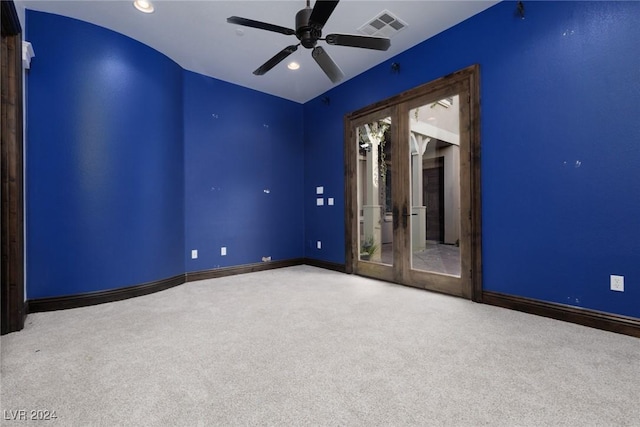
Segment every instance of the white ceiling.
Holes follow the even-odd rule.
[[[226,18],[235,15],[295,29],[295,13],[306,6],[305,0],[203,1],[179,0],[154,0],[155,13],[143,14],[133,7],[132,1],[124,0],[101,1],[97,0],[48,1],[14,0],[17,7],[49,12],[82,20],[108,28],[133,38],[165,54],[185,69],[301,103],[305,102],[325,92],[334,86],[311,57],[311,52],[301,47],[288,58],[263,76],[254,76],[252,72],[284,47],[297,43],[296,37],[245,27],[241,37],[236,32],[238,26],[226,23]],[[341,0],[323,30],[323,34],[337,33],[358,34],[357,29],[386,9],[409,25],[391,38],[391,48],[385,52],[338,46],[328,46],[323,41],[319,42],[345,73],[345,81],[499,2],[482,0],[466,1],[419,1]],[[298,71],[287,70],[286,65],[292,59],[302,65]],[[34,64],[37,60],[38,46],[33,46],[35,53]]]

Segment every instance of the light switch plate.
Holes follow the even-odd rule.
[[[225,247],[221,247],[221,251],[220,252],[221,256],[226,256],[227,254],[227,248]]]
[[[317,187],[316,188],[316,194],[320,195],[324,193],[324,188],[323,186],[319,186]]]
[[[328,198],[328,204],[329,206],[333,206],[334,204],[334,198]]]
[[[324,204],[324,198],[317,198],[317,206],[323,206]]]
[[[321,249],[322,247],[321,241],[317,241],[317,249]]]
[[[191,258],[193,259],[197,259],[198,257],[198,250],[192,250],[191,253]]]

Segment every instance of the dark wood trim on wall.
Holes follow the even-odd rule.
[[[340,264],[326,261],[319,260],[307,258],[304,259],[304,264],[307,265],[343,273],[346,273],[346,267],[344,264]]]
[[[24,226],[23,203],[23,98],[22,65],[22,45],[21,28],[13,1],[3,1],[1,3],[2,29],[0,63],[1,96],[0,119],[2,124],[0,149],[1,153],[1,266],[1,335],[23,329],[26,314],[24,296]]]
[[[552,303],[494,292],[485,291],[483,294],[483,303],[536,315],[574,323],[589,327],[618,333],[632,336],[640,338],[640,319],[618,315],[561,304]]]
[[[352,144],[355,138],[352,132],[351,121],[350,115],[345,115],[343,119],[343,140],[346,148],[343,150],[344,162],[344,211],[345,233],[344,237],[345,241],[345,272],[349,274],[354,274],[354,260],[359,254],[354,253],[353,244],[353,228],[358,219],[354,217],[354,212],[353,201],[357,195],[354,192],[353,177],[357,175],[357,162],[347,144]]]
[[[43,312],[82,307],[117,301],[158,292],[187,282],[224,277],[228,276],[300,265],[307,265],[345,273],[345,265],[325,261],[306,258],[295,259],[253,264],[200,271],[177,275],[170,278],[124,288],[68,296],[47,298],[32,300],[28,302],[28,312]],[[483,302],[490,305],[542,316],[604,330],[632,336],[640,338],[640,319],[622,316],[569,306],[487,291],[483,293]]]
[[[14,2],[11,0],[1,0],[1,26],[2,30],[1,33],[2,37],[7,36],[17,35],[22,33],[22,31],[17,12]]]
[[[468,76],[469,82],[469,101],[471,112],[469,135],[470,139],[470,187],[471,195],[470,206],[471,210],[470,214],[471,218],[471,245],[473,249],[471,255],[471,260],[472,274],[471,278],[472,290],[471,299],[476,302],[482,302],[482,209],[481,202],[482,198],[481,179],[481,145],[480,141],[481,123],[480,72],[480,68],[477,64],[469,68],[474,71]]]
[[[28,301],[28,312],[33,313],[59,310],[82,307],[117,301],[150,294],[171,288],[187,282],[224,277],[228,276],[288,267],[304,264],[335,271],[344,272],[344,265],[329,262],[304,258],[295,258],[297,259],[284,260],[213,269],[200,271],[177,275],[169,278],[124,288],[58,297],[36,299]]]
[[[248,273],[268,270],[299,265],[304,264],[304,258],[297,258],[298,259],[272,261],[268,262],[251,264],[229,267],[225,267],[186,273],[187,282],[216,278]]]
[[[109,290],[66,296],[28,300],[29,313],[60,310],[94,305],[122,300],[153,293],[167,289],[181,284],[185,282],[185,275],[181,274],[169,278],[128,287]]]

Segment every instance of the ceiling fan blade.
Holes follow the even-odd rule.
[[[340,0],[334,1],[317,0],[315,4],[311,14],[309,18],[309,24],[319,29],[322,29],[333,12]]]
[[[385,51],[390,47],[390,41],[388,38],[365,36],[342,34],[328,34],[325,39],[327,44],[371,49]]]
[[[270,70],[287,57],[298,49],[298,45],[292,45],[285,48],[274,56],[253,72],[254,75],[263,75]]]
[[[232,24],[255,28],[270,31],[279,33],[287,35],[294,35],[295,31],[292,29],[263,22],[235,16],[227,18],[227,22]]]
[[[339,67],[330,57],[322,47],[318,46],[313,49],[312,54],[313,58],[333,83],[339,82],[345,77],[342,71]]]

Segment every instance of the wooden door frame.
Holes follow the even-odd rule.
[[[23,180],[23,93],[22,70],[22,38],[20,22],[13,1],[2,0],[1,5],[2,33],[1,60],[1,117],[2,123],[1,136],[1,268],[1,335],[23,329],[26,314],[24,292],[24,233]]]
[[[354,124],[366,117],[386,110],[395,111],[402,105],[435,92],[445,91],[450,87],[464,83],[468,88],[468,101],[470,126],[465,131],[469,133],[469,149],[468,158],[461,158],[461,162],[469,162],[469,176],[463,178],[469,180],[470,198],[467,212],[461,212],[461,215],[468,215],[470,219],[470,229],[468,237],[470,241],[470,258],[466,265],[470,270],[470,289],[464,291],[461,296],[482,303],[482,260],[480,154],[480,107],[479,66],[475,64],[466,68],[373,104],[348,114],[344,118],[344,154],[345,168],[344,172],[345,194],[345,272],[354,273],[358,255],[357,231],[359,218],[355,215],[354,203],[357,192],[357,157],[355,153],[356,147],[352,142],[354,137],[352,131]],[[396,126],[397,136],[403,135],[404,130]],[[396,278],[390,281],[399,282]]]

